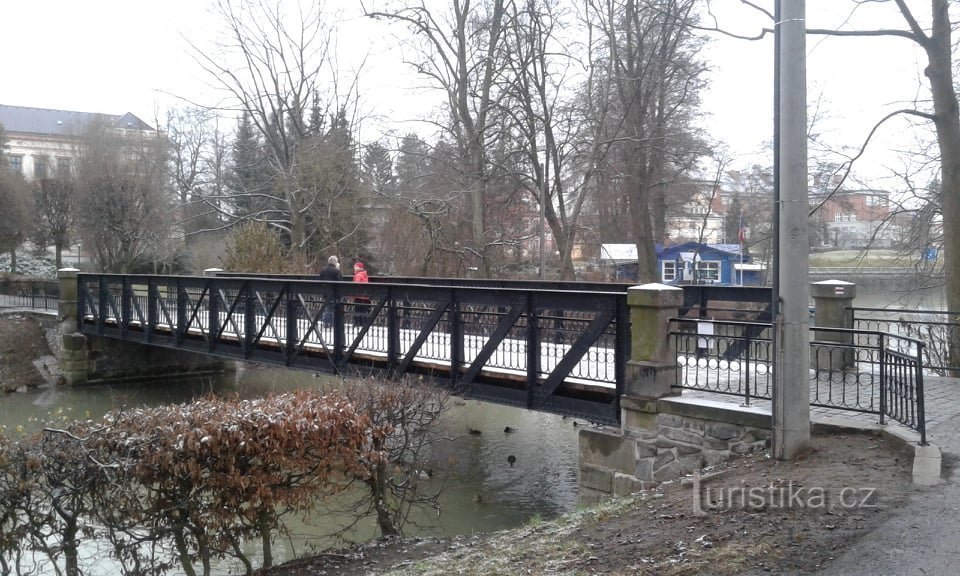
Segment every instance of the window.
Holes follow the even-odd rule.
[[[71,174],[71,158],[67,157],[57,157],[57,177],[63,179],[69,178]]]
[[[9,166],[15,172],[21,174],[23,173],[22,163],[23,157],[20,155],[8,155],[7,157]]]
[[[697,263],[697,276],[699,280],[713,282],[720,282],[720,262],[716,261],[701,261]]]
[[[44,179],[48,177],[48,163],[46,158],[42,156],[36,156],[33,158],[34,168],[34,179]]]
[[[669,282],[673,281],[677,279],[677,263],[674,261],[662,261],[662,274],[661,274],[663,282]]]

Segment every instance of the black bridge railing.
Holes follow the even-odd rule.
[[[924,343],[917,339],[874,331],[811,327],[810,405],[815,406],[877,415],[881,424],[890,418],[920,433],[922,443],[926,444],[923,380]],[[678,355],[677,387],[738,396],[748,405],[754,400],[772,400],[773,390],[771,323],[673,319],[671,333]]]
[[[556,290],[376,283],[325,282],[284,278],[139,276],[135,275],[78,274],[78,324],[84,333],[258,362],[340,374],[380,371],[390,376],[413,372],[441,379],[460,395],[576,416],[606,423],[619,422],[619,403],[629,351],[629,322],[625,293]]]

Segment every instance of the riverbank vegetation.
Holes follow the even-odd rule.
[[[443,398],[415,381],[383,386],[373,382],[347,386],[351,393],[303,391],[247,400],[206,397],[190,403],[114,411],[100,420],[49,423],[41,432],[15,439],[0,436],[0,574],[33,573],[40,567],[52,574],[72,576],[87,572],[89,561],[102,566],[107,549],[115,572],[125,574],[163,574],[174,570],[191,576],[211,574],[216,561],[230,561],[241,566],[245,574],[272,565],[275,539],[287,535],[286,518],[321,513],[331,497],[360,486],[366,487],[366,505],[351,508],[357,520],[374,514],[383,534],[401,534],[406,511],[430,499],[418,499],[414,471],[433,422],[443,408]],[[256,559],[245,544],[259,541]]]

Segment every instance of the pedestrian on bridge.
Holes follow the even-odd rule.
[[[328,259],[327,264],[320,272],[318,279],[324,281],[342,281],[343,277],[339,265],[339,258],[335,255],[331,255]],[[331,286],[325,292],[324,302],[321,317],[321,321],[326,324],[332,323],[334,319],[334,311],[335,303],[333,300],[334,291]]]
[[[354,303],[354,324],[359,326],[366,323],[370,300],[369,296],[361,295],[355,298]],[[369,279],[368,275],[362,262],[358,260],[354,264],[353,282],[360,283],[368,283]]]

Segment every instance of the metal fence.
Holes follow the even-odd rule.
[[[809,372],[810,404],[815,406],[877,415],[881,424],[890,418],[920,433],[921,441],[925,443],[925,426],[922,361],[925,345],[921,340],[883,332],[812,327],[810,342],[811,368]],[[774,354],[770,323],[673,319],[670,334],[676,348],[678,367],[676,385],[681,388],[738,396],[746,406],[758,400],[772,400],[774,381],[773,368]]]
[[[41,310],[56,310],[58,306],[60,287],[58,280],[23,278],[0,280],[0,308],[23,308]]]
[[[960,367],[950,361],[949,334],[960,332],[960,313],[953,313],[945,311],[932,311],[859,307],[851,307],[846,310],[850,316],[850,326],[866,332],[859,342],[866,346],[875,345],[870,336],[871,331],[896,335],[924,342],[922,361],[923,368],[930,374],[945,376],[960,376]],[[911,352],[908,345],[906,352]]]

